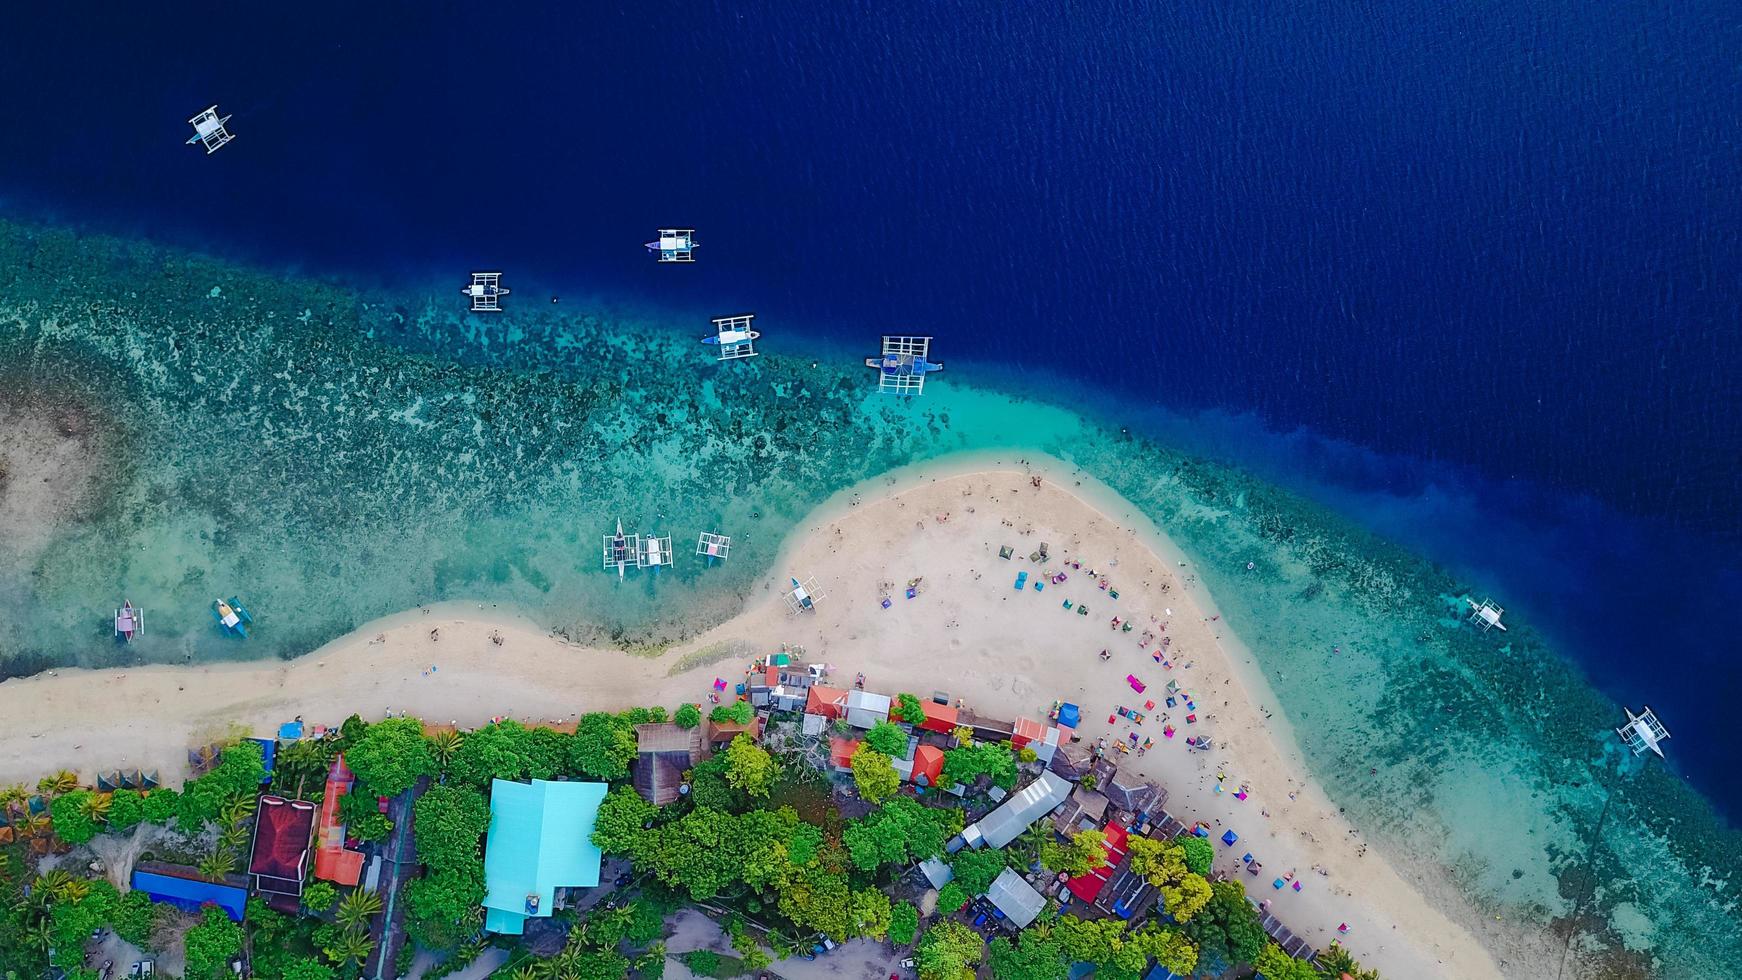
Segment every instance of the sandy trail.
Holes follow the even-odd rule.
[[[870,689],[928,695],[941,689],[989,715],[1043,717],[1056,696],[1082,705],[1084,738],[1152,737],[1156,745],[1143,756],[1123,755],[1122,774],[1139,773],[1168,787],[1170,813],[1239,833],[1238,847],[1217,846],[1219,868],[1235,874],[1289,926],[1322,949],[1348,924],[1344,946],[1388,977],[1487,977],[1501,974],[1489,952],[1369,849],[1305,773],[1274,697],[1244,651],[1182,581],[1179,554],[1152,526],[1123,526],[1105,513],[1127,511],[1104,489],[1077,486],[1058,465],[948,473],[940,467],[899,473],[833,499],[799,530],[741,615],[653,660],[572,645],[505,610],[459,603],[402,613],[366,626],[292,662],[72,670],[0,684],[0,783],[34,779],[57,768],[156,767],[173,783],[189,743],[236,722],[265,734],[295,715],[334,725],[353,712],[376,719],[391,711],[473,726],[505,714],[527,721],[568,719],[588,710],[703,700],[717,675],[736,682],[750,654],[792,643],[833,666],[843,687],[861,670]],[[815,576],[826,597],[814,612],[795,617],[780,600],[788,575]],[[1163,738],[1160,703],[1170,678],[1198,697],[1199,721],[1187,726],[1183,705],[1171,713],[1179,735]],[[1066,583],[1016,591],[1013,580],[1043,540],[1051,547],[1047,573],[1069,572]],[[1138,643],[1146,629],[1170,638],[1171,671],[1154,662]],[[1152,697],[1159,705],[1143,727],[1106,722],[1118,704],[1139,709]],[[1262,877],[1230,870],[1246,850],[1263,861]],[[1214,752],[1190,753],[1182,742],[1190,733],[1212,736]],[[1272,890],[1270,880],[1292,870],[1304,890]],[[1091,567],[1110,579],[1116,601],[1085,574]],[[1126,686],[1128,672],[1150,686],[1142,696]],[[674,672],[709,651],[723,659]],[[1136,624],[1128,634],[1110,627],[1115,614]],[[903,598],[905,584],[922,576],[918,598]],[[881,608],[881,583],[892,583],[892,608]],[[1088,616],[1063,609],[1065,599],[1090,606]],[[1018,552],[1013,561],[998,557],[1006,543]]]

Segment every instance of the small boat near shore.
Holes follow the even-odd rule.
[[[213,618],[225,632],[243,639],[247,638],[247,626],[253,622],[251,614],[237,597],[233,596],[227,600],[214,598],[211,608]]]
[[[884,335],[882,339],[882,352],[880,356],[865,358],[864,365],[879,370],[879,392],[902,395],[921,395],[923,391],[926,375],[944,370],[943,363],[928,361],[931,336],[898,336]]]
[[[130,642],[137,636],[143,635],[145,626],[143,610],[133,606],[129,600],[124,599],[123,606],[115,611],[114,620],[114,635],[123,642]]]

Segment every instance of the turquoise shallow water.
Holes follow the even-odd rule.
[[[968,449],[1040,450],[1071,461],[1124,496],[1174,538],[1270,678],[1315,774],[1360,829],[1425,874],[1444,869],[1472,903],[1476,929],[1495,915],[1576,929],[1578,947],[1638,954],[1610,958],[1611,967],[1653,963],[1664,976],[1720,976],[1742,953],[1731,887],[1740,851],[1703,802],[1665,769],[1620,759],[1608,728],[1619,713],[1525,627],[1499,638],[1459,628],[1458,597],[1474,588],[1316,506],[1242,473],[1115,430],[1070,410],[941,376],[916,403],[877,398],[857,352],[791,347],[796,329],[771,326],[761,359],[719,366],[687,331],[654,320],[527,303],[498,318],[466,318],[447,297],[363,296],[325,284],[275,278],[141,245],[0,226],[6,283],[0,316],[0,395],[45,406],[83,405],[107,442],[137,447],[102,469],[89,507],[28,560],[0,566],[0,664],[16,672],[50,664],[298,655],[368,619],[431,601],[462,598],[507,603],[583,639],[655,646],[730,614],[798,519],[831,493],[899,465]],[[693,560],[621,583],[599,569],[600,537],[620,516],[627,526],[670,533],[685,558],[703,528],[735,534],[732,562],[709,570]],[[256,611],[255,635],[244,646],[216,636],[205,608],[213,597],[237,593]],[[125,650],[109,642],[106,613],[123,593],[150,610],[150,636]]]

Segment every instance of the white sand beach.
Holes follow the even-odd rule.
[[[505,610],[460,603],[409,611],[366,626],[292,662],[60,671],[0,684],[0,783],[29,780],[65,766],[90,777],[104,767],[156,767],[172,780],[183,770],[185,747],[237,723],[263,735],[296,715],[332,725],[354,712],[373,719],[402,712],[469,727],[505,714],[528,722],[568,719],[583,711],[703,700],[716,676],[736,682],[749,658],[787,643],[804,646],[807,660],[828,662],[843,686],[863,670],[867,688],[888,693],[945,691],[986,715],[1044,718],[1054,697],[1082,705],[1084,740],[1137,733],[1156,743],[1144,756],[1122,755],[1122,773],[1141,773],[1168,788],[1170,813],[1239,833],[1237,847],[1218,845],[1218,868],[1232,872],[1287,925],[1322,949],[1348,924],[1344,946],[1389,978],[1500,976],[1494,957],[1363,842],[1306,774],[1273,694],[1158,530],[1109,517],[1127,510],[1105,489],[1080,486],[1063,463],[984,459],[895,473],[830,501],[797,533],[740,615],[655,659],[574,646]],[[1051,547],[1046,574],[1066,571],[1070,580],[1039,591],[1012,588],[1018,571],[1041,572],[1025,558],[1044,541]],[[814,576],[824,597],[812,613],[794,615],[780,599],[789,575]],[[1184,704],[1170,712],[1179,735],[1163,738],[1164,687],[1175,679],[1196,698],[1198,723],[1186,725]],[[1143,726],[1106,723],[1118,705],[1141,709],[1149,698],[1159,703]],[[1155,662],[1138,642],[1147,630],[1170,639],[1171,670]],[[1261,877],[1232,869],[1246,850],[1264,863]],[[1188,752],[1183,739],[1197,733],[1214,739],[1213,752]],[[1273,890],[1270,881],[1292,870],[1303,890]],[[1109,580],[1116,601],[1086,574],[1091,567]],[[1149,685],[1141,696],[1127,686],[1127,673]],[[1135,624],[1128,634],[1110,626],[1115,615]],[[1087,616],[1062,608],[1066,599],[1091,608]],[[921,577],[917,598],[903,597],[907,582]],[[881,583],[890,583],[891,608],[881,608]],[[1018,552],[1012,561],[998,557],[1006,543]]]

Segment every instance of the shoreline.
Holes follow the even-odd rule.
[[[0,684],[0,713],[17,720],[16,734],[0,741],[0,783],[59,769],[148,765],[179,774],[183,748],[238,721],[264,735],[295,715],[333,725],[354,711],[375,718],[389,711],[473,726],[505,713],[532,723],[563,720],[583,711],[703,699],[714,676],[733,677],[740,663],[782,641],[798,643],[843,673],[865,670],[868,689],[924,693],[941,686],[997,714],[1037,716],[1055,696],[1084,704],[1083,736],[1122,736],[1100,722],[1123,687],[1117,666],[1165,684],[1164,672],[1133,648],[1098,676],[1092,646],[1133,637],[1095,628],[1108,600],[1090,591],[1098,614],[1087,618],[1059,612],[1054,597],[1073,588],[1069,582],[1044,596],[1011,591],[1005,562],[996,557],[998,534],[1026,550],[1024,524],[1054,544],[1054,557],[1123,558],[1113,576],[1147,575],[1144,587],[1120,583],[1131,620],[1144,613],[1172,628],[1181,682],[1227,695],[1197,729],[1216,738],[1214,754],[1191,753],[1149,726],[1157,745],[1146,757],[1124,756],[1121,771],[1152,777],[1170,792],[1168,809],[1184,818],[1229,823],[1277,874],[1293,866],[1310,887],[1305,894],[1276,892],[1247,875],[1255,898],[1273,898],[1275,913],[1317,947],[1329,946],[1337,922],[1352,923],[1345,947],[1391,976],[1498,976],[1489,951],[1420,894],[1377,853],[1359,856],[1357,836],[1306,772],[1283,716],[1269,687],[1200,589],[1178,581],[1181,558],[1158,527],[1117,519],[1091,502],[1061,460],[1022,451],[963,454],[898,470],[837,494],[796,526],[738,615],[651,658],[568,643],[508,608],[458,601],[377,619],[293,661],[64,670]],[[793,619],[777,597],[788,574],[817,575],[827,596],[815,614]],[[926,585],[919,601],[882,611],[875,598],[876,582],[900,580],[919,570]],[[1253,784],[1250,803],[1215,793],[1212,768],[1218,762],[1232,779]],[[936,676],[938,642],[964,661],[946,677]],[[109,722],[55,733],[53,722],[82,714]],[[674,668],[711,649],[722,659]],[[1309,863],[1330,873],[1306,882]],[[1217,870],[1229,871],[1229,856],[1219,848]],[[1073,646],[1077,656],[1043,656]]]

